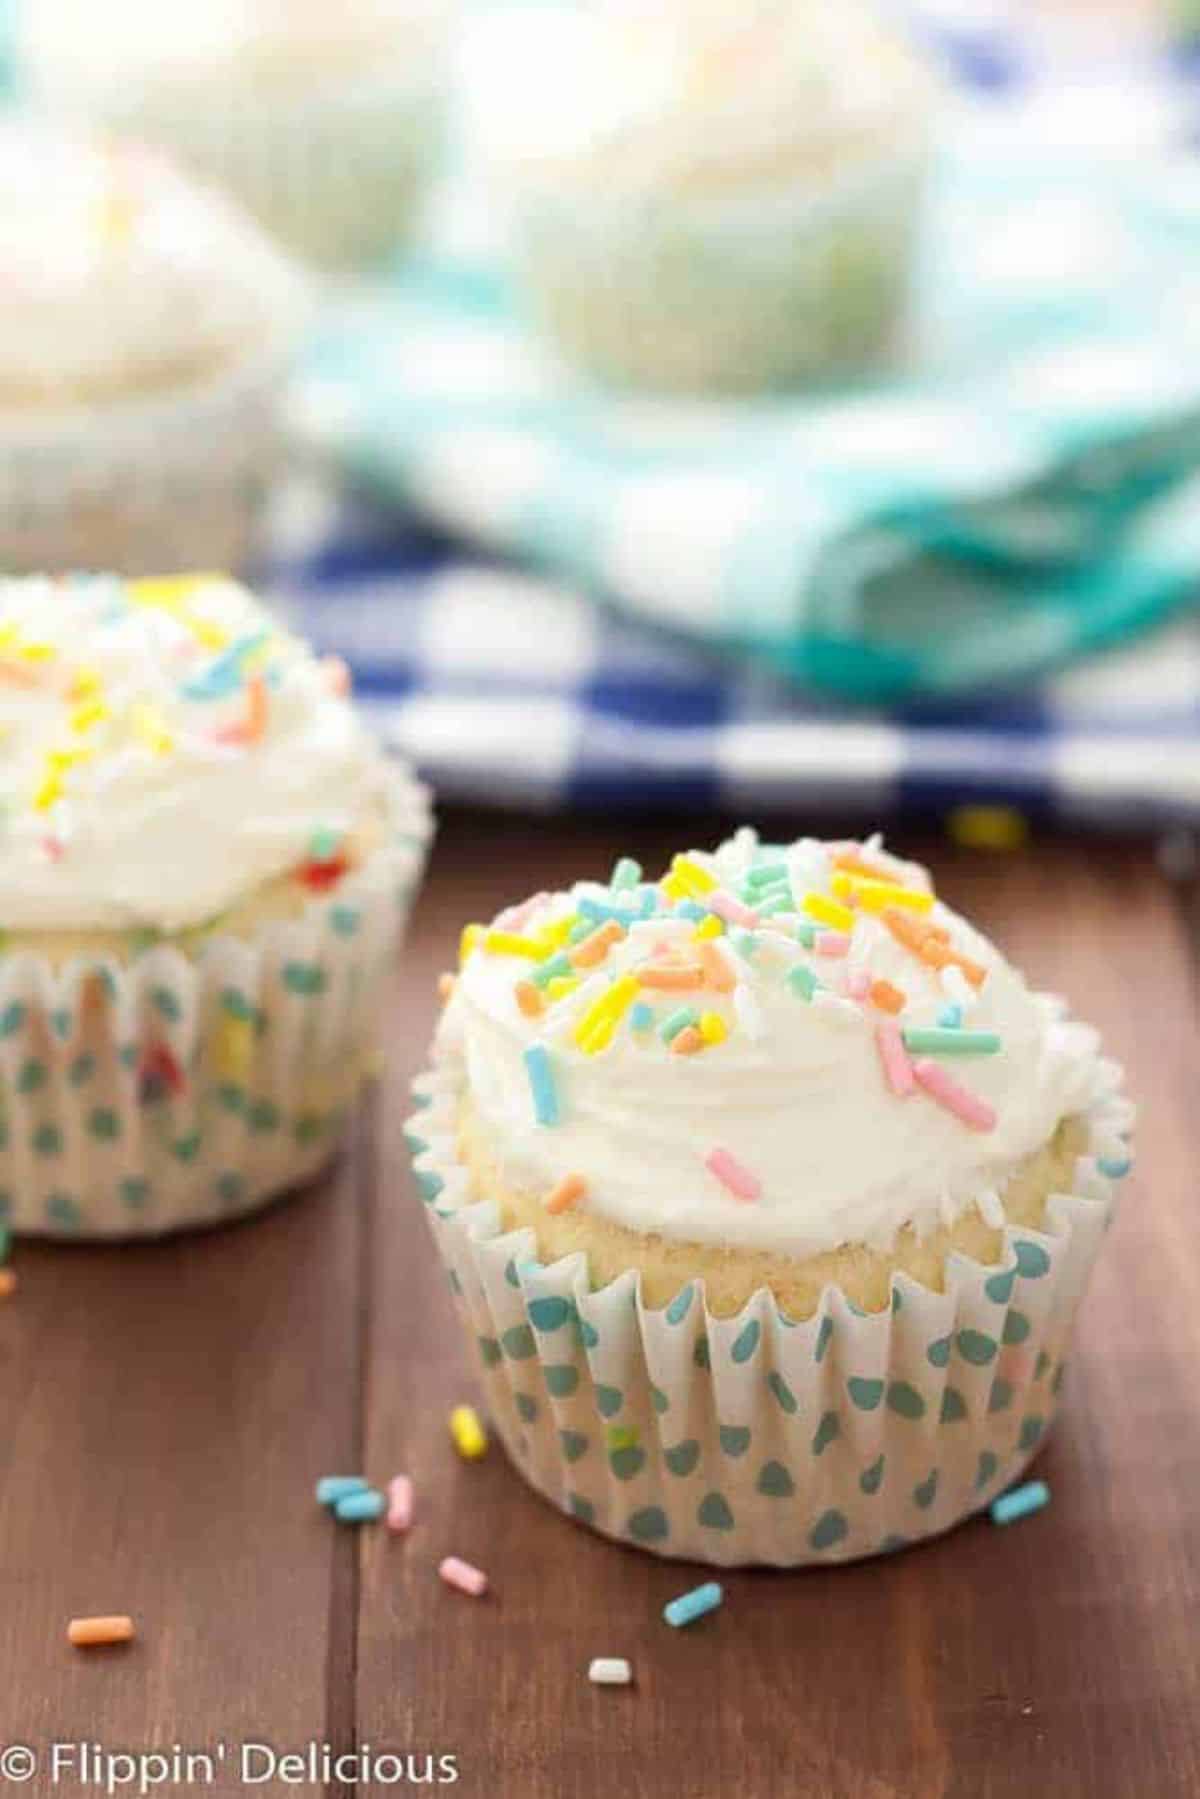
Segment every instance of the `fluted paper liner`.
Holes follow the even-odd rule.
[[[388,840],[294,921],[264,923],[252,938],[212,936],[192,955],[170,945],[151,948],[126,965],[106,957],[81,957],[56,971],[43,956],[18,952],[0,958],[0,1221],[19,1232],[87,1237],[156,1234],[235,1217],[312,1175],[335,1151],[342,1125],[377,1052],[375,1012],[394,947],[423,868],[431,826],[425,790],[401,775],[392,797]]]
[[[1098,1095],[1086,1113],[1088,1147],[1077,1163],[1072,1190],[1049,1197],[1043,1230],[1008,1227],[1001,1262],[988,1266],[952,1255],[942,1294],[901,1273],[893,1277],[889,1310],[865,1315],[829,1287],[812,1319],[793,1325],[764,1289],[733,1319],[710,1315],[701,1280],[687,1286],[661,1311],[645,1307],[635,1271],[593,1293],[582,1253],[542,1267],[531,1229],[503,1232],[494,1204],[474,1201],[454,1142],[460,1077],[446,1066],[420,1077],[414,1092],[422,1108],[406,1125],[418,1184],[482,1378],[489,1409],[515,1467],[556,1507],[607,1535],[660,1553],[723,1565],[837,1562],[895,1549],[945,1530],[986,1504],[1016,1478],[1039,1449],[1055,1413],[1074,1314],[1114,1207],[1114,1175],[1125,1168],[1132,1107],[1121,1094],[1119,1068],[1098,1064]]]

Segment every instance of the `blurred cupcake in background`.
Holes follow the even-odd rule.
[[[3,244],[3,280],[0,284],[0,566],[10,571],[84,566],[136,570],[242,562],[279,449],[278,423],[283,377],[307,312],[303,281],[289,262],[224,197],[195,186],[149,152],[67,136],[42,126],[16,122],[0,127],[0,240]]]
[[[437,144],[442,80],[443,5],[435,0],[212,0],[203,5],[148,7],[143,0],[109,0],[93,28],[81,27],[79,0],[31,0],[22,30],[23,62],[27,78],[41,99],[115,131],[163,146],[236,195],[266,227],[296,252],[323,265],[354,266],[378,261],[409,233],[424,192]]]
[[[592,8],[530,16],[502,50],[511,81],[487,109],[485,135],[508,200],[516,274],[535,314],[567,356],[612,383],[678,391],[754,391],[787,386],[876,363],[900,342],[927,159],[934,81],[860,0],[609,0]]]
[[[424,864],[431,823],[426,790],[376,746],[349,699],[346,672],[279,628],[243,587],[219,575],[126,581],[106,575],[0,581],[0,1071],[0,1222],[19,1231],[84,1237],[157,1233],[235,1217],[312,1174],[329,1160],[377,1050],[376,1025],[395,945]]]

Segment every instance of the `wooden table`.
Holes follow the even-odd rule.
[[[542,1504],[494,1451],[479,1465],[460,1463],[446,1442],[447,1408],[471,1391],[448,1295],[412,1191],[400,1128],[435,1016],[434,973],[450,964],[459,927],[523,890],[605,870],[620,850],[654,864],[675,845],[676,826],[525,822],[460,814],[446,820],[390,1004],[390,1066],[335,1176],[247,1225],[137,1248],[20,1247],[18,1294],[0,1311],[0,1740],[35,1746],[44,1762],[26,1792],[85,1791],[45,1771],[49,1743],[99,1742],[111,1750],[227,1749],[209,1791],[386,1791],[346,1780],[240,1784],[237,1746],[247,1740],[299,1752],[309,1743],[458,1757],[458,1791],[507,1799],[932,1798],[1160,1799],[1200,1793],[1200,1067],[1189,891],[1159,874],[1151,846],[1077,840],[991,858],[916,839],[946,895],[992,930],[1038,982],[1066,991],[1128,1062],[1143,1110],[1139,1162],[1085,1311],[1062,1421],[1039,1467],[1055,1494],[1050,1509],[1007,1531],[979,1520],[899,1558],[824,1571],[730,1575],[724,1611],[693,1631],[673,1633],[659,1619],[664,1600],[693,1583],[693,1570],[603,1542]],[[317,1474],[362,1469],[381,1481],[402,1468],[416,1479],[420,1522],[407,1539],[335,1526],[312,1503]],[[131,1649],[81,1655],[64,1642],[70,1615],[112,1609],[136,1614],[140,1635]],[[440,1585],[435,1564],[452,1550],[488,1568],[495,1597],[476,1605]],[[634,1659],[635,1690],[595,1689],[584,1678],[589,1658],[606,1652]],[[702,842],[719,824],[688,828]]]

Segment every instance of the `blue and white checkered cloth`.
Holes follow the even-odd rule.
[[[463,553],[448,540],[419,531],[392,511],[334,498],[323,486],[297,485],[279,500],[271,531],[270,585],[299,628],[352,664],[360,698],[385,738],[420,765],[441,797],[535,809],[726,808],[748,817],[776,810],[814,815],[858,811],[867,819],[979,803],[1014,805],[1032,817],[1089,826],[1147,828],[1200,820],[1200,626],[1182,621],[1130,650],[1100,659],[1026,694],[871,715],[799,695],[788,681],[745,661],[732,661],[666,632],[587,605],[562,586]],[[1200,483],[1191,505],[1200,533]]]

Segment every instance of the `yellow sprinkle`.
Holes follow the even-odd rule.
[[[715,877],[692,860],[684,855],[676,855],[672,860],[671,874],[676,882],[684,886],[685,892],[694,895],[703,894],[715,890],[718,884]]]
[[[968,806],[954,809],[947,818],[947,830],[952,839],[965,847],[1003,852],[1018,850],[1028,841],[1029,825],[1023,814],[1013,808],[1005,806]]]
[[[226,1080],[240,1080],[248,1072],[251,1059],[254,1034],[254,1025],[251,1019],[230,1018],[226,1019],[218,1036],[216,1059],[218,1073]]]
[[[224,649],[230,643],[230,634],[226,629],[188,610],[183,616],[183,621],[194,637],[202,646],[215,652]],[[249,657],[244,657],[242,663],[243,672],[246,672]]]
[[[578,919],[577,915],[570,916],[550,923],[539,929],[534,940],[547,957],[564,945]]]
[[[714,914],[710,915],[696,925],[692,935],[695,940],[706,941],[719,937],[723,933],[724,927],[722,920]]]
[[[158,708],[146,702],[139,702],[130,707],[129,722],[134,734],[144,746],[156,754],[163,755],[170,753],[175,748],[175,740]]]
[[[71,730],[81,734],[89,730],[95,725],[106,721],[111,715],[108,707],[97,696],[82,701],[68,714],[68,720]]]
[[[835,894],[843,898],[852,894],[856,896],[862,909],[869,912],[879,912],[889,905],[899,906],[918,913],[927,913],[934,905],[934,896],[930,893],[886,882],[844,871],[838,871],[833,875],[832,886]]]
[[[208,585],[224,585],[226,578],[217,573],[196,573],[165,577],[150,577],[133,580],[126,584],[126,596],[132,604],[161,608],[172,612],[177,611],[194,592]]]
[[[573,1034],[575,1042],[588,1053],[595,1054],[611,1040],[617,1024],[640,990],[640,984],[635,976],[627,974],[618,980],[588,1008],[578,1021]]]
[[[459,1405],[452,1410],[449,1417],[449,1430],[458,1453],[465,1459],[474,1460],[483,1457],[488,1447],[488,1438],[478,1415],[474,1408],[468,1405]]]
[[[42,641],[34,641],[20,644],[17,649],[17,653],[20,658],[29,662],[44,662],[54,659],[57,654],[56,646]]]
[[[804,911],[818,921],[835,929],[846,931],[852,929],[855,916],[852,910],[825,895],[810,892],[806,894],[802,903]]]
[[[723,1042],[728,1037],[728,1028],[725,1021],[720,1014],[710,1011],[701,1012],[698,1026],[700,1033],[706,1044],[713,1045]]]
[[[81,701],[88,699],[100,693],[103,689],[103,679],[99,671],[89,665],[81,665],[74,671],[68,695],[72,700]]]
[[[542,950],[534,939],[511,932],[493,929],[486,932],[483,938],[483,947],[489,953],[499,955],[509,955],[526,957],[533,960],[543,960],[544,956]]]
[[[576,990],[580,983],[578,976],[557,976],[547,982],[545,990],[549,999],[554,1002],[565,997]]]
[[[11,620],[0,624],[0,652],[6,651],[14,647],[17,642],[19,634],[17,624]]]
[[[50,768],[34,791],[33,802],[36,811],[49,811],[63,795],[63,784],[61,775],[57,770]]]
[[[461,967],[482,941],[485,935],[485,927],[477,923],[471,923],[464,927],[460,937],[459,956],[459,963]]]

